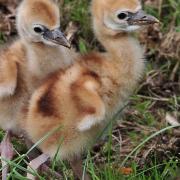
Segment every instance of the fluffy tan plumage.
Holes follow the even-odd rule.
[[[54,40],[52,43],[50,39],[42,38],[45,37],[42,33],[36,33],[33,28],[37,25],[45,27],[46,31],[52,31],[60,26],[59,23],[59,11],[57,6],[50,0],[27,0],[22,2],[18,10],[17,15],[17,27],[20,37],[20,38],[7,48],[1,51],[0,62],[0,74],[1,72],[0,81],[0,126],[4,129],[10,130],[11,122],[15,117],[12,111],[15,113],[19,112],[18,108],[18,104],[20,100],[25,98],[25,93],[27,93],[27,86],[31,90],[36,88],[48,75],[60,68],[66,68],[71,64],[73,59],[75,55],[74,51],[58,45],[62,43]]]
[[[21,106],[24,98],[22,95],[27,92],[27,90],[24,77],[22,76],[25,57],[25,51],[24,49],[19,42],[15,42],[10,48],[6,49],[3,50],[0,57],[0,71],[1,75],[0,80],[0,126],[5,130],[10,130],[19,131],[19,128],[15,119],[16,119],[17,111],[20,111]],[[19,103],[16,102],[18,101]]]
[[[61,128],[39,145],[41,151],[51,157],[55,155],[59,145],[59,140],[62,139],[58,155],[59,158],[69,160],[81,154],[90,142],[92,142],[108,121],[123,105],[136,86],[143,73],[144,67],[144,62],[143,51],[138,42],[130,35],[130,31],[134,31],[142,25],[158,22],[155,18],[142,12],[140,4],[138,0],[93,0],[92,5],[93,25],[95,34],[107,51],[106,53],[90,53],[84,56],[80,56],[74,64],[66,70],[57,72],[50,76],[44,84],[34,93],[30,102],[29,110],[26,119],[25,128],[27,133],[34,143],[41,139],[46,134],[59,126]]]
[[[54,72],[60,68],[65,68],[72,64],[73,60],[76,55],[74,51],[67,48],[59,45],[70,46],[60,30],[60,14],[58,6],[51,0],[27,0],[22,2],[18,9],[17,18],[17,28],[23,44],[27,51],[26,56],[27,54],[27,76],[26,78],[29,85],[28,87],[31,87],[31,89],[35,89],[48,75]]]
[[[17,9],[17,20],[16,22],[19,35],[19,39],[6,48],[2,49],[0,55],[0,127],[4,130],[13,132],[15,134],[19,134],[21,131],[19,124],[19,120],[21,116],[22,112],[26,111],[27,101],[30,96],[33,92],[45,79],[49,75],[59,69],[68,67],[72,62],[76,55],[74,51],[62,46],[70,46],[68,42],[60,30],[60,15],[58,6],[51,0],[24,0]],[[3,140],[0,152],[5,151],[6,139]],[[10,148],[10,145],[6,148]]]

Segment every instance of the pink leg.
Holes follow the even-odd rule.
[[[32,170],[36,171],[37,170],[38,170],[40,166],[46,162],[49,158],[49,156],[45,154],[43,154],[39,156],[33,160],[28,164],[28,170],[32,172],[34,172]],[[35,179],[34,175],[30,173],[27,173],[27,178],[33,180]]]
[[[78,157],[74,158],[74,159],[70,161],[70,164],[75,175],[81,180],[81,179],[84,180],[90,180],[91,179],[87,173],[84,174],[84,179],[83,176],[83,162],[81,158],[82,157]]]
[[[56,177],[55,178],[60,180],[62,179],[63,180],[63,177],[58,173],[50,169],[47,164],[48,164],[51,162],[47,162],[46,165],[44,162],[41,166],[40,164],[40,172],[45,172],[52,177]],[[35,149],[32,150],[28,155],[28,157],[30,161],[36,159],[36,157],[38,157],[42,154],[39,150],[35,148]],[[32,141],[27,138],[25,140],[26,146],[27,144],[28,149],[32,147],[33,145]]]
[[[1,158],[2,166],[2,180],[6,180],[7,179],[8,169],[8,165],[7,161],[9,160],[12,160],[14,152],[13,150],[13,146],[11,142],[10,143],[10,139],[11,135],[9,131],[7,131],[3,139],[3,140],[0,145],[1,156],[2,160]]]

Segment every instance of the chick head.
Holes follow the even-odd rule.
[[[70,47],[69,43],[61,31],[60,26],[60,15],[59,8],[55,2],[51,0],[24,0],[20,5],[17,11],[17,29],[19,34],[22,39],[28,42],[37,43],[42,43],[46,45],[52,46],[57,45],[62,45],[66,47]]]
[[[127,32],[131,32],[136,30],[145,25],[147,25],[159,22],[156,18],[152,16],[145,13],[142,9],[141,4],[139,0],[93,0],[92,5],[92,11],[94,26],[95,32],[99,32],[108,34],[109,35]]]

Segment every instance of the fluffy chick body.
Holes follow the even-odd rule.
[[[70,159],[81,154],[82,151],[87,148],[89,143],[95,140],[95,138],[107,123],[110,118],[122,107],[137,84],[144,70],[144,64],[143,51],[138,42],[129,36],[128,33],[121,30],[118,31],[111,28],[112,22],[108,22],[109,27],[106,27],[103,22],[104,20],[104,12],[106,12],[110,18],[112,12],[125,8],[131,11],[137,11],[140,6],[139,1],[134,0],[128,1],[129,3],[123,3],[123,0],[115,1],[96,1],[94,0],[92,4],[94,27],[96,35],[107,51],[107,53],[91,53],[85,56],[79,57],[75,63],[69,68],[63,71],[60,71],[48,78],[46,82],[34,93],[30,102],[29,110],[27,114],[26,121],[24,125],[27,133],[34,143],[35,143],[42,138],[48,133],[59,127],[61,128],[56,131],[38,146],[43,152],[53,158],[59,148],[58,157],[62,159]]]
[[[33,25],[38,23],[43,25],[50,29],[50,30],[56,27],[59,27],[60,19],[59,10],[57,5],[53,1],[49,0],[24,0],[20,5],[17,11],[17,27],[20,38],[13,43],[8,47],[1,50],[0,61],[0,127],[4,130],[11,131],[16,134],[20,131],[19,120],[22,115],[21,114],[25,111],[28,104],[28,99],[33,92],[45,79],[49,75],[53,72],[60,68],[65,68],[69,66],[76,55],[74,51],[58,45],[54,43],[48,42],[47,40],[41,39],[41,35],[37,34],[33,31]]]
[[[23,75],[25,68],[24,70],[25,58],[25,50],[20,41],[18,41],[6,49],[2,50],[0,57],[0,71],[1,75],[0,80],[0,127],[4,130],[12,130],[15,134],[19,132],[19,126],[16,120],[17,116],[17,112],[19,112],[22,106],[25,99],[24,93],[25,95],[27,92],[27,87],[25,82],[25,78]]]
[[[24,0],[21,4],[18,9],[17,18],[17,28],[23,45],[27,50],[26,54],[27,58],[26,65],[27,69],[26,76],[28,86],[30,91],[32,91],[38,87],[47,76],[61,68],[65,68],[71,65],[76,55],[75,51],[73,49],[69,49],[60,45],[63,41],[62,39],[63,35],[59,36],[55,34],[62,32],[60,30],[60,14],[58,5],[52,0]],[[38,32],[34,31],[38,28]]]

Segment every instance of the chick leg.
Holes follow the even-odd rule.
[[[29,152],[28,157],[30,161],[35,159],[37,157],[41,155],[42,153],[36,148],[34,148],[34,150],[33,148],[31,152]],[[33,143],[29,138],[25,137],[25,143],[28,149],[30,149],[33,145]]]
[[[45,154],[43,154],[39,156],[33,160],[28,164],[28,170],[31,171],[33,170],[31,169],[35,170],[38,170],[39,167],[46,162],[49,158],[49,156]],[[27,173],[27,178],[33,180],[35,179],[35,176],[33,174],[29,173]]]
[[[7,179],[8,167],[8,162],[7,164],[6,160],[12,160],[14,152],[13,154],[13,146],[11,142],[10,143],[10,138],[11,136],[10,131],[7,131],[3,139],[3,140],[0,145],[1,156],[2,160],[1,158],[2,166],[2,180],[6,180]]]
[[[57,179],[62,180],[60,179],[64,179],[63,178],[60,174],[56,172],[51,170],[44,162],[40,167],[40,171],[43,172],[45,172],[50,175],[56,178]],[[30,161],[35,159],[35,158],[40,156],[41,154],[41,152],[37,149],[36,148],[34,149],[28,154],[28,159],[29,157]],[[32,147],[33,145],[32,141],[27,138],[25,140],[26,145],[28,148],[28,149]]]
[[[77,157],[75,158],[71,160],[70,159],[70,164],[75,175],[81,180],[81,179],[84,180],[90,180],[91,179],[87,173],[84,174],[84,179],[83,176],[83,162],[81,157]]]

